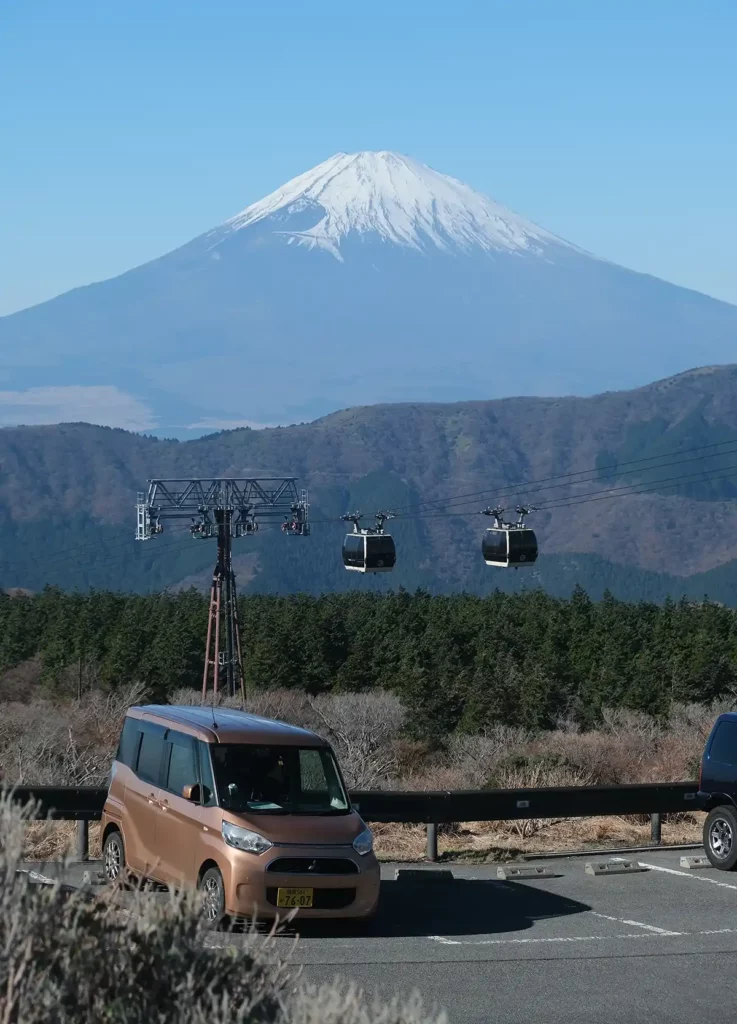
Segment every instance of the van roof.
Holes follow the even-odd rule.
[[[251,743],[264,743],[290,745],[325,746],[325,741],[314,732],[281,722],[234,709],[203,706],[175,705],[140,705],[129,708],[128,717],[154,719],[165,725],[179,725],[186,726],[206,742]]]

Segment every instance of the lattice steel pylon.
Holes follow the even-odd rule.
[[[244,704],[246,698],[235,576],[232,563],[232,539],[254,534],[258,529],[259,520],[282,519],[281,530],[291,536],[307,536],[310,531],[308,517],[309,502],[306,489],[298,492],[295,478],[214,478],[210,479],[160,479],[148,481],[148,492],[138,494],[136,539],[144,541],[161,534],[164,528],[161,520],[190,518],[193,538],[217,538],[217,559],[212,578],[202,688],[202,704],[206,703],[210,680],[214,697],[218,696],[223,679],[229,697],[240,692]]]

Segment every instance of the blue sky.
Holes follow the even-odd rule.
[[[732,0],[616,0],[519,0],[455,1],[375,0],[371,3],[223,0],[87,0],[3,0],[0,10],[0,313],[11,312],[73,287],[119,273],[181,244],[338,150],[397,149],[461,179],[567,239],[617,262],[737,303],[735,182],[737,178],[737,4]]]

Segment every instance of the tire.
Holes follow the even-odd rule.
[[[203,911],[208,927],[215,929],[223,925],[227,920],[225,912],[225,891],[222,875],[217,867],[211,867],[203,874],[198,887],[203,899]]]
[[[121,833],[114,829],[108,835],[103,845],[102,857],[103,861],[103,871],[106,883],[110,885],[123,884],[127,877],[127,871],[124,841]]]
[[[715,808],[709,813],[704,823],[703,840],[706,854],[711,864],[718,869],[728,871],[737,870],[737,812],[733,806],[724,805]]]

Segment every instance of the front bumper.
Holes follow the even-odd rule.
[[[342,847],[323,848],[318,851],[313,847],[276,847],[271,849],[261,862],[254,864],[254,857],[232,858],[230,878],[226,882],[226,910],[232,916],[273,918],[291,916],[295,911],[276,906],[278,888],[313,888],[314,907],[297,909],[296,915],[302,919],[366,918],[372,916],[378,905],[380,885],[380,868],[373,853],[361,857],[350,848]],[[319,871],[281,870],[276,861],[292,861],[296,869],[301,861],[327,861],[350,862],[357,870],[349,872],[332,873]]]

